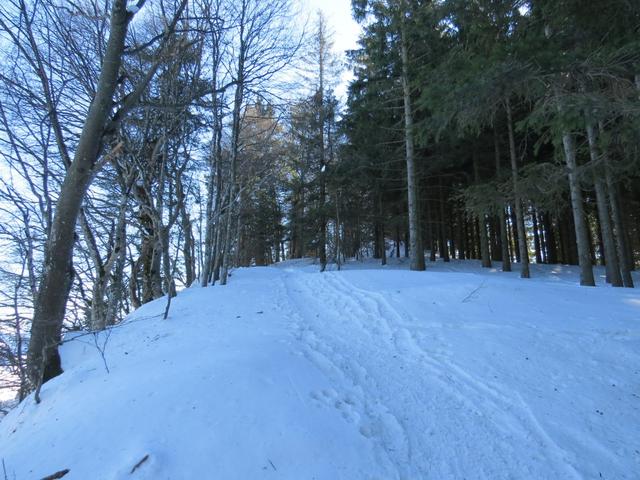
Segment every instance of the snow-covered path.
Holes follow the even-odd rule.
[[[428,309],[411,312],[411,303],[399,290],[367,289],[357,286],[358,281],[371,276],[366,272],[331,272],[303,275],[291,270],[285,280],[288,298],[293,300],[293,318],[304,319],[293,324],[307,354],[333,381],[337,388],[318,399],[336,408],[376,445],[378,457],[388,470],[387,478],[525,478],[582,478],[578,472],[588,460],[566,450],[554,440],[553,425],[547,425],[549,416],[553,422],[563,421],[549,411],[558,399],[586,393],[577,388],[537,376],[530,378],[520,364],[525,362],[550,364],[570,379],[579,373],[579,367],[557,350],[574,350],[570,345],[563,345],[562,341],[580,345],[583,336],[593,332],[566,332],[560,340],[528,324],[512,325],[507,318],[520,316],[510,309],[514,300],[496,299],[506,305],[497,314],[489,304],[483,305],[494,318],[489,322],[483,318],[482,306],[467,308],[475,314],[469,324],[461,318],[445,327],[442,316],[435,317]],[[479,291],[464,283],[458,286],[447,284],[445,293],[436,288],[419,301],[447,305],[438,296],[444,293],[452,300],[451,311],[466,306]],[[458,359],[456,348],[449,341],[462,340],[454,332],[465,336],[464,329],[487,334],[482,340],[491,345],[467,345],[466,355]],[[407,277],[421,275],[395,271],[384,282],[392,289],[396,279],[401,290]],[[480,368],[471,373],[457,362],[465,360]],[[597,450],[602,438],[571,440],[597,443],[587,446]],[[595,411],[582,412],[595,420],[599,414]],[[492,290],[486,280],[477,287]],[[531,348],[521,352],[515,351],[531,342]],[[528,398],[532,388],[537,390],[534,398]],[[612,467],[617,460],[614,454],[610,459]],[[514,332],[519,342],[513,346]],[[406,303],[404,308],[393,296]],[[500,355],[511,348],[510,355]],[[474,358],[474,353],[487,353]],[[566,391],[560,395],[558,387]]]
[[[156,318],[164,303],[149,303],[106,337],[70,342],[63,351],[65,374],[44,386],[41,406],[29,399],[0,423],[0,454],[17,480],[38,478],[64,467],[71,469],[65,479],[277,479],[450,480],[465,479],[640,479],[640,295],[635,291],[607,288],[587,289],[575,285],[571,269],[541,269],[532,281],[521,281],[516,275],[477,269],[470,263],[439,264],[423,273],[353,263],[346,270],[320,273],[307,262],[289,262],[275,267],[238,270],[227,287],[189,288],[176,298],[169,321]],[[145,454],[149,456],[142,468],[128,473]],[[106,345],[104,361],[95,345]]]

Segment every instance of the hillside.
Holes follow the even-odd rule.
[[[526,282],[517,275],[485,270],[470,262],[430,265],[427,272],[408,272],[403,264],[383,268],[365,263],[349,263],[344,270],[321,273],[309,262],[286,262],[274,267],[235,270],[227,287],[191,288],[179,293],[166,320],[160,319],[164,300],[144,305],[122,324],[100,335],[78,334],[62,348],[65,373],[43,386],[40,406],[30,397],[0,422],[0,452],[7,479],[32,480],[69,468],[66,479],[319,479],[523,479],[638,479],[640,427],[640,293],[634,290],[578,287],[575,267],[533,267],[533,278]]]

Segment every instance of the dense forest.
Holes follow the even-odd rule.
[[[429,270],[429,262],[471,259],[530,277],[529,263],[580,265],[580,284],[595,286],[594,265],[606,265],[606,281],[616,287],[634,287],[631,274],[640,260],[640,2],[629,0],[590,2],[578,0],[352,0],[353,15],[364,29],[357,49],[349,52],[346,67],[332,48],[332,28],[321,13],[301,25],[289,0],[4,0],[0,6],[0,232],[3,254],[0,260],[0,349],[1,387],[18,390],[21,398],[61,372],[58,348],[65,330],[101,330],[119,323],[127,313],[155,299],[166,297],[165,318],[178,289],[228,283],[235,267],[268,265],[287,259],[317,257],[318,269],[363,257],[408,259],[411,270]],[[344,103],[335,94],[343,67],[354,71]]]

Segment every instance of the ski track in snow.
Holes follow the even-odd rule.
[[[404,480],[419,478],[461,478],[474,471],[474,478],[512,478],[507,466],[526,450],[530,457],[522,460],[532,478],[581,478],[560,449],[547,434],[519,394],[499,385],[488,385],[476,380],[455,364],[446,351],[446,346],[436,335],[430,338],[432,353],[421,347],[411,331],[419,322],[394,306],[381,294],[357,288],[337,272],[326,272],[321,275],[290,274],[284,278],[288,299],[296,299],[292,311],[297,336],[307,349],[307,355],[346,391],[325,395],[349,420],[358,422],[361,433],[375,442],[381,462],[392,464],[396,478]],[[424,416],[407,418],[405,412],[415,412],[418,405]],[[456,445],[455,452],[440,447]],[[361,407],[357,415],[350,412],[354,407]],[[366,342],[359,341],[362,335],[369,337]],[[415,371],[423,371],[424,375],[416,377]]]

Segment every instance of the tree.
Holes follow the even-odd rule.
[[[422,231],[420,219],[418,193],[418,176],[415,155],[412,93],[409,58],[410,39],[409,26],[413,13],[407,0],[398,0],[390,2],[384,2],[360,0],[352,0],[356,18],[363,22],[371,12],[379,23],[384,24],[384,29],[396,37],[399,54],[400,71],[399,75],[402,87],[402,91],[404,118],[404,134],[406,169],[408,221],[409,229],[409,247],[411,263],[410,269],[420,271],[425,269],[424,254],[422,242]]]
[[[51,228],[44,255],[44,267],[35,303],[28,357],[30,377],[35,386],[61,373],[60,359],[57,349],[68,296],[73,278],[72,258],[76,223],[85,194],[96,173],[109,158],[118,153],[117,145],[108,146],[117,125],[139,99],[140,95],[155,72],[158,63],[123,101],[121,107],[113,114],[114,95],[118,86],[118,82],[128,27],[134,15],[133,9],[128,9],[125,0],[115,0],[111,11],[109,37],[106,46],[95,94],[86,116],[72,160],[66,172],[56,204]],[[171,35],[186,4],[184,0],[165,29],[161,51]],[[136,7],[140,8],[144,2],[140,0]],[[105,151],[102,163],[98,158]]]

